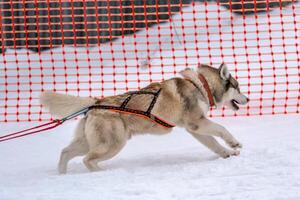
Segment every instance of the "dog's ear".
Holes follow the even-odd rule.
[[[197,74],[194,73],[196,73],[193,69],[189,68],[187,68],[179,72],[185,79],[193,80],[196,74],[197,77]]]
[[[226,64],[224,63],[222,63],[219,68],[219,72],[222,79],[224,80],[228,80],[230,77],[230,73]]]

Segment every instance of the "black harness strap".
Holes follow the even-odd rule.
[[[153,98],[146,112],[148,115],[151,115],[151,112],[154,106],[161,91],[161,89],[160,89],[155,93],[153,94]]]
[[[126,94],[146,94],[157,95],[157,92],[145,91],[131,91]],[[160,88],[159,91],[161,90]]]
[[[130,100],[133,95],[131,95],[127,97],[120,107],[120,108],[124,109]]]
[[[123,112],[135,114],[143,116],[165,127],[169,128],[173,128],[175,126],[173,125],[168,123],[152,114],[151,113],[152,110],[154,106],[161,91],[161,89],[160,89],[156,92],[142,91],[138,91],[128,92],[129,95],[124,101],[121,105],[120,107],[116,106],[102,105],[95,103],[97,104],[88,107],[88,110],[95,109],[101,109],[112,110],[118,112]],[[147,110],[148,111],[144,111],[128,108],[126,107],[128,103],[131,99],[133,95],[138,95],[141,94],[148,94],[153,95],[153,98]],[[101,102],[100,100],[99,103]]]

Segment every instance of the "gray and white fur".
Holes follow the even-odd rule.
[[[198,74],[202,74],[206,78],[215,102],[218,107],[224,105],[234,110],[239,110],[239,104],[245,105],[248,101],[248,98],[240,92],[238,83],[230,74],[226,65],[222,64],[218,69],[205,65],[200,65],[196,71],[188,68],[181,72],[182,78],[174,78],[158,83],[152,83],[141,90],[148,91],[162,90],[153,109],[152,114],[156,115],[167,122],[186,129],[198,141],[223,158],[239,155],[239,150],[237,149],[242,147],[241,143],[236,140],[227,129],[220,125],[211,121],[206,117],[209,107],[207,93],[202,84],[198,79]],[[58,167],[59,173],[67,173],[67,163],[73,158],[77,156],[84,156],[83,162],[90,171],[96,171],[101,170],[97,163],[110,159],[120,152],[127,142],[133,135],[142,134],[153,134],[160,135],[170,133],[173,128],[166,128],[142,117],[125,113],[120,113],[107,110],[94,109],[89,111],[85,117],[80,120],[75,132],[75,136],[71,143],[62,151]],[[52,115],[63,117],[88,106],[96,104],[120,106],[129,94],[106,97],[100,100],[93,98],[84,98],[50,92],[46,92],[41,95],[41,104],[48,109]],[[144,94],[133,96],[126,107],[138,110],[146,110],[152,99],[151,95]],[[218,143],[214,137],[218,137],[224,140],[229,147],[225,147]]]

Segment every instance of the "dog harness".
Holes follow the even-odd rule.
[[[86,115],[87,112],[93,109],[104,109],[123,113],[132,114],[143,117],[152,121],[166,128],[172,128],[176,126],[167,122],[152,114],[151,112],[159,96],[161,89],[156,92],[144,91],[136,91],[125,93],[129,95],[123,102],[119,108],[118,106],[100,105],[101,100],[99,100],[93,105],[84,108],[65,117],[61,119],[52,120],[52,121],[44,124],[33,127],[20,131],[0,136],[0,142],[22,137],[29,135],[34,134],[47,130],[52,129],[62,124],[66,121],[74,118],[82,114]],[[142,111],[129,108],[126,107],[133,95],[138,95],[141,94],[146,94],[153,95],[153,98],[147,110],[146,111]],[[215,105],[214,101],[213,96],[210,89],[206,79],[201,75],[197,78],[199,78],[203,85],[207,93],[210,105],[213,106]],[[199,87],[190,80],[191,81],[197,88]]]
[[[0,136],[0,142],[1,142],[18,138],[48,130],[52,129],[62,124],[66,121],[74,118],[82,114],[86,115],[89,110],[96,109],[104,109],[122,113],[132,114],[143,117],[152,121],[157,124],[166,128],[172,128],[176,126],[167,122],[152,114],[151,112],[159,96],[161,89],[156,92],[144,91],[136,91],[125,93],[129,95],[123,102],[120,107],[116,106],[100,105],[101,101],[100,99],[93,105],[84,108],[65,117],[61,119],[52,120],[52,121],[44,124],[33,127],[20,131]],[[146,94],[153,95],[153,98],[147,110],[145,111],[138,110],[132,109],[126,107],[133,95],[138,95],[141,94]]]
[[[101,100],[99,100],[93,105],[89,106],[87,111],[94,109],[103,109],[112,111],[117,112],[131,114],[137,115],[141,117],[143,117],[152,121],[166,128],[172,128],[176,126],[167,122],[152,114],[151,112],[158,98],[161,91],[161,89],[160,88],[157,92],[143,91],[136,91],[128,92],[127,94],[129,95],[123,102],[120,106],[101,105]],[[142,94],[148,94],[153,96],[153,98],[149,106],[146,111],[144,111],[133,109],[126,107],[129,102],[134,95],[140,95]]]
[[[101,105],[101,100],[98,100],[94,105],[90,106],[89,106],[87,111],[94,109],[104,109],[116,112],[131,114],[137,115],[143,117],[152,121],[162,126],[168,128],[172,128],[176,126],[167,122],[152,114],[151,112],[154,106],[161,91],[161,89],[160,88],[157,92],[143,91],[136,91],[128,92],[127,94],[129,95],[123,102],[120,107],[116,106],[105,105]],[[148,111],[144,111],[128,108],[126,107],[133,95],[139,95],[142,94],[146,94],[153,95],[153,98],[147,110]],[[210,106],[213,107],[215,106],[215,102],[207,81],[203,75],[201,74],[200,73],[198,77],[199,79],[203,85],[203,86],[206,91]],[[195,86],[198,88],[196,85]]]

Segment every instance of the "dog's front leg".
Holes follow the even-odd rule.
[[[200,119],[187,123],[186,128],[188,131],[194,135],[199,135],[216,136],[222,138],[230,147],[235,148],[241,148],[242,146],[242,144],[237,141],[229,132],[226,128],[205,118],[200,118]]]
[[[227,158],[231,156],[235,156],[239,155],[239,151],[237,150],[228,149],[224,147],[220,144],[218,142],[213,136],[204,135],[196,134],[190,132],[194,137],[204,145],[215,153],[224,158]]]

